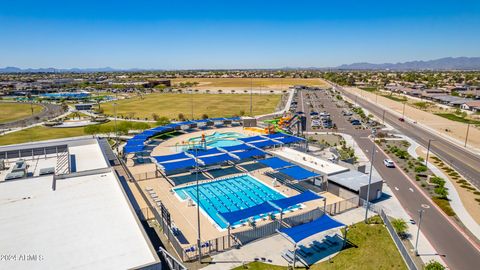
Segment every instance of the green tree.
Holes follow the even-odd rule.
[[[430,261],[426,264],[424,269],[427,270],[442,270],[446,269],[445,266],[444,266],[438,262],[433,260]]]
[[[183,113],[179,113],[178,115],[178,119],[181,121],[184,121],[185,119],[185,117]]]
[[[206,114],[202,114],[202,119],[207,119],[210,117]]]
[[[404,219],[398,218],[399,219],[395,219],[391,220],[391,223],[395,231],[400,237],[405,238],[406,238],[407,234],[407,231],[408,227],[406,222]]]
[[[166,117],[162,116],[164,117],[159,117],[157,121],[156,122],[157,125],[161,126],[165,125],[170,124],[170,120]]]

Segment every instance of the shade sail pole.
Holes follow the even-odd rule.
[[[293,260],[293,268],[295,268],[296,262],[296,252],[297,244],[294,244]]]

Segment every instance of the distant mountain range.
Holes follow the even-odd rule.
[[[336,67],[333,69],[350,70],[480,70],[480,57],[458,57],[456,58],[449,57],[440,59],[425,61],[414,61],[399,63],[385,63],[381,64],[363,63],[359,63],[347,64]]]
[[[406,71],[410,70],[414,71],[419,70],[480,70],[480,57],[447,57],[434,60],[422,61],[412,61],[400,63],[389,63],[375,64],[365,62],[341,65],[336,67],[323,68],[315,67],[301,68],[303,67],[293,68],[287,67],[281,69],[288,70],[300,70],[304,69],[313,70],[387,70]],[[128,72],[151,71],[161,71],[161,69],[140,69],[136,68],[128,69],[116,69],[111,67],[95,68],[75,68],[67,69],[45,68],[28,68],[24,69],[16,67],[6,67],[4,68],[0,68],[0,73],[82,73],[105,72]],[[209,69],[201,69],[205,71]]]

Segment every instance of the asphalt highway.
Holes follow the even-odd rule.
[[[418,222],[418,211],[422,209],[425,211],[422,221],[421,230],[440,255],[442,255],[444,260],[450,269],[478,269],[480,262],[480,252],[477,246],[467,238],[461,230],[438,208],[428,198],[413,181],[408,178],[399,168],[388,168],[384,166],[383,161],[387,156],[375,144],[375,151],[374,166],[398,199],[403,207],[409,214],[414,219]],[[341,113],[342,109],[337,107],[335,97],[328,96],[326,92],[315,91],[299,91],[297,111],[303,111],[307,117],[307,131],[332,131],[330,130],[312,130],[310,126],[310,115],[308,114],[312,111],[311,104],[314,110],[318,112],[326,111],[330,113],[332,120],[337,126],[337,131],[351,135],[355,140],[361,149],[365,151],[370,160],[373,143],[368,137],[371,132],[368,130],[355,129]],[[387,116],[385,121],[392,121],[392,115],[387,120]],[[422,255],[422,249],[418,251]],[[370,110],[373,114],[376,111]]]

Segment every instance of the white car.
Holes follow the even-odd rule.
[[[384,159],[383,163],[384,163],[385,166],[390,168],[394,168],[395,166],[394,162],[390,159]]]

